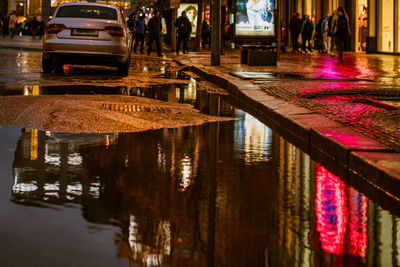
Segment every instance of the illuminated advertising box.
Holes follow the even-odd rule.
[[[251,39],[255,40],[272,39],[277,39],[276,31],[275,18],[277,14],[275,14],[276,8],[276,0],[236,0],[235,5],[235,26],[234,35],[235,39]]]
[[[183,3],[185,4],[180,4],[180,5],[177,12],[179,18],[181,15],[183,10],[184,12],[185,10],[186,15],[190,22],[192,26],[191,38],[196,36],[197,21],[198,11],[198,4],[194,3]]]

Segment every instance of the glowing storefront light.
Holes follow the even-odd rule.
[[[94,2],[101,3],[110,4],[115,5],[123,9],[131,9],[131,1],[117,0],[98,0]],[[51,5],[52,7],[56,7],[60,4],[66,2],[87,2],[84,0],[51,0]]]

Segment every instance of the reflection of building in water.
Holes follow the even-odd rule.
[[[15,202],[22,198],[33,198],[38,200],[73,201],[78,201],[82,198],[98,198],[100,194],[100,181],[95,178],[82,177],[83,169],[82,163],[83,159],[79,149],[79,144],[102,144],[106,145],[115,140],[116,136],[113,134],[91,134],[87,135],[75,134],[44,132],[36,130],[25,130],[22,134],[19,140],[13,166],[14,176],[13,195]]]
[[[119,226],[115,239],[119,257],[129,259],[133,265],[208,266],[213,265],[236,266],[300,266],[336,266],[355,265],[384,266],[399,265],[400,223],[397,217],[382,209],[318,164],[314,163],[309,156],[293,146],[275,133],[256,124],[251,117],[237,112],[238,121],[213,123],[200,126],[158,130],[138,133],[104,137],[57,134],[31,130],[23,132],[17,146],[13,167],[14,171],[13,201],[20,204],[47,202],[53,203],[70,201],[81,204],[84,218],[91,222]],[[104,140],[94,143],[87,143],[94,140]]]
[[[271,266],[283,266],[282,257],[289,266],[389,266],[399,266],[400,260],[400,222],[399,218],[382,209],[356,190],[342,181],[319,164],[311,161],[307,155],[297,150],[292,150],[293,146],[282,139],[274,141],[272,146],[278,146],[279,150],[272,148],[275,154],[279,151],[281,166],[279,181],[279,216],[276,222],[278,235],[277,241],[278,247],[273,240],[266,250]]]
[[[272,130],[265,125],[261,123],[254,117],[244,112],[236,111],[238,117],[239,115],[241,119],[236,122],[236,140],[238,141],[237,146],[239,151],[243,151],[244,157],[245,162],[249,164],[253,164],[257,162],[261,162],[266,161],[270,158],[270,147],[272,134]]]

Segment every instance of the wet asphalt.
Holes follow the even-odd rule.
[[[211,66],[210,51],[195,52],[185,55],[176,56],[165,49],[163,58],[133,55],[129,77],[119,77],[115,70],[101,67],[71,67],[62,75],[46,75],[41,72],[41,63],[40,40],[33,40],[28,37],[18,37],[13,40],[3,39],[0,44],[4,48],[18,48],[1,54],[0,63],[1,86],[14,86],[37,85],[45,86],[81,84],[131,88],[165,83],[165,77],[156,76],[160,73],[168,77],[185,66],[195,73],[229,91],[246,110],[270,121],[270,126],[285,136],[291,141],[306,151],[320,158],[322,162],[332,162],[331,169],[336,171],[349,168],[354,172],[370,176],[368,183],[380,183],[385,180],[384,193],[392,194],[396,198],[400,173],[400,112],[397,107],[400,97],[399,72],[400,58],[394,55],[374,55],[346,53],[343,62],[339,62],[334,55],[320,54],[303,55],[294,53],[281,53],[277,66],[251,66],[241,63],[240,49],[224,49],[220,66]],[[329,132],[328,129],[342,129],[340,134]],[[359,153],[373,153],[367,155]]]

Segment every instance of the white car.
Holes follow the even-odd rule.
[[[62,72],[63,64],[92,65],[117,66],[119,74],[126,76],[128,74],[132,44],[132,35],[127,25],[125,17],[119,7],[107,4],[82,2],[77,2],[73,3],[62,3],[57,7],[51,20],[47,23],[43,40],[43,47],[42,68],[45,73],[58,72]]]

